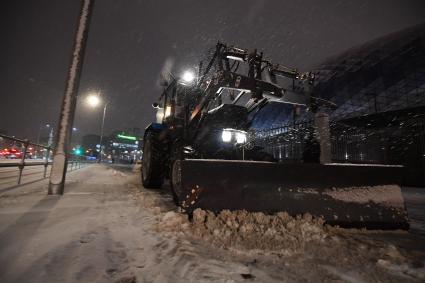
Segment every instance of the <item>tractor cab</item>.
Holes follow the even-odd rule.
[[[179,124],[183,125],[188,122],[189,116],[191,112],[199,101],[201,97],[201,91],[197,87],[189,85],[182,84],[177,80],[173,80],[170,85],[165,88],[160,98],[159,103],[154,103],[153,107],[157,109],[156,117],[157,123],[168,125]]]

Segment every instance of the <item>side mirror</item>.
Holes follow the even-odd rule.
[[[157,104],[156,102],[152,104],[152,107],[156,109],[159,109],[160,108],[158,102]]]

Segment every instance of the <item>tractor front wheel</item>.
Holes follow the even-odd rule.
[[[142,166],[141,170],[142,180],[143,186],[147,188],[159,188],[162,186],[164,179],[164,168],[162,160],[163,160],[163,153],[161,152],[160,145],[158,140],[157,133],[153,131],[149,131],[145,136],[144,140],[143,149]]]

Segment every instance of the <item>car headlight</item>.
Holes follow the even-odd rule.
[[[222,141],[228,143],[232,142],[236,144],[241,144],[246,143],[247,139],[247,133],[244,131],[232,129],[223,129],[222,134]]]

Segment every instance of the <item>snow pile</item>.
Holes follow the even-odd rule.
[[[245,250],[258,250],[286,255],[302,251],[307,244],[312,242],[317,243],[323,241],[327,236],[326,228],[322,219],[318,218],[313,218],[309,213],[302,216],[292,217],[285,212],[281,212],[275,215],[266,215],[260,212],[254,213],[250,213],[246,211],[235,211],[223,210],[217,215],[212,212],[199,209],[196,209],[193,214],[193,220],[189,221],[186,215],[171,212],[167,212],[163,217],[158,227],[161,231],[176,232],[182,232],[187,235],[213,244],[223,248],[235,248]]]
[[[180,231],[185,231],[189,228],[190,224],[190,223],[186,214],[178,213],[172,211],[168,211],[168,212],[164,214],[161,220],[159,228],[162,230],[167,231],[171,231],[175,232]]]
[[[133,195],[134,199],[136,199],[142,204],[145,209],[149,210],[153,214],[157,216],[158,216],[162,215],[160,214],[174,208],[174,204],[172,202],[168,202],[167,199],[159,197],[157,192],[153,191],[151,191],[143,190],[142,193],[138,192]]]

